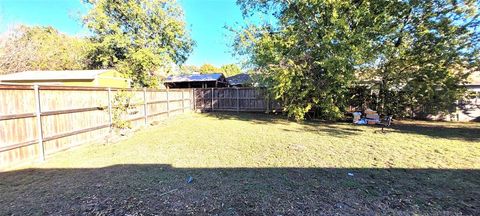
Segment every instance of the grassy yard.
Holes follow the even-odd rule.
[[[480,124],[413,122],[397,122],[386,134],[374,133],[380,128],[368,126],[355,126],[348,123],[330,123],[314,122],[298,123],[271,116],[257,114],[187,114],[138,132],[129,139],[113,144],[92,144],[54,155],[44,163],[0,174],[0,215],[48,214],[63,215],[68,214],[133,215],[196,214],[243,215],[260,214],[275,215],[336,214],[425,214],[446,215],[457,214],[480,215]]]

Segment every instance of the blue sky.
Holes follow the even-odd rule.
[[[235,4],[235,0],[177,0],[184,9],[186,21],[191,31],[191,35],[197,44],[186,64],[191,64],[200,66],[204,63],[209,63],[219,66],[226,64],[239,62],[230,53],[231,34],[223,27],[226,25],[233,25],[244,22],[239,7]],[[50,25],[65,33],[72,35],[88,35],[88,30],[82,27],[80,20],[81,15],[87,12],[86,6],[81,3],[81,0],[0,0],[0,32],[5,31],[8,27],[16,24],[37,25]]]

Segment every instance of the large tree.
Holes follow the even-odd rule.
[[[404,1],[394,5],[400,13],[393,18],[394,24],[381,37],[378,41],[379,47],[375,54],[375,59],[366,70],[359,71],[379,80],[378,88],[379,110],[388,113],[394,113],[400,115],[407,113],[401,113],[410,108],[413,112],[434,114],[441,111],[447,111],[454,101],[462,97],[464,90],[462,86],[471,70],[478,67],[479,59],[479,14],[477,1],[460,1],[426,0],[424,1]]]
[[[85,69],[89,61],[87,57],[92,45],[87,39],[69,36],[61,33],[52,27],[32,27],[22,25],[14,27],[3,33],[0,39],[0,74],[4,74],[30,70],[64,70]]]
[[[261,12],[274,16],[278,22],[247,26],[237,31],[238,35],[235,45],[238,53],[249,57],[251,66],[262,74],[264,85],[268,86],[274,96],[282,100],[286,113],[301,120],[307,112],[313,110],[323,118],[334,119],[341,117],[349,98],[346,97],[351,87],[355,85],[361,74],[369,80],[380,80],[380,99],[384,113],[392,111],[400,99],[403,104],[415,101],[417,106],[424,102],[438,101],[442,95],[443,106],[461,91],[458,84],[464,79],[463,69],[474,67],[478,62],[478,14],[476,1],[422,0],[412,1],[390,1],[370,0],[330,1],[312,0],[292,1],[254,0],[238,0],[237,3],[242,7],[245,16],[256,15]]]
[[[85,25],[93,31],[93,39],[97,44],[96,51],[93,55],[96,67],[117,67],[132,78],[137,86],[154,86],[157,84],[155,75],[160,70],[173,63],[180,65],[185,62],[192,50],[194,44],[189,35],[184,20],[183,9],[173,0],[86,0],[92,7],[88,14],[84,18]]]

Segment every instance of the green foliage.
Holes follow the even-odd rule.
[[[302,120],[305,113],[312,110],[320,114],[325,119],[335,119],[341,117],[349,100],[348,93],[352,87],[363,81],[376,79],[380,80],[379,91],[380,111],[397,113],[409,106],[414,108],[433,103],[437,105],[436,110],[446,109],[453,99],[457,98],[463,91],[459,85],[466,79],[466,70],[477,66],[479,54],[478,38],[479,40],[477,2],[473,1],[452,2],[439,0],[401,1],[313,1],[240,0],[236,2],[242,7],[245,16],[263,12],[274,15],[277,23],[246,26],[236,30],[237,36],[234,45],[238,54],[248,56],[251,66],[263,75],[263,82],[277,98],[282,100],[289,115]],[[366,80],[357,79],[366,76]]]
[[[383,37],[385,41],[376,52],[375,64],[369,75],[380,80],[379,89],[379,110],[388,113],[394,113],[398,115],[407,115],[404,110],[411,109],[431,113],[435,113],[448,110],[454,101],[461,97],[465,89],[461,86],[469,75],[468,71],[473,68],[478,67],[479,59],[478,39],[479,33],[477,27],[479,22],[476,2],[470,1],[455,3],[440,1],[416,1],[408,3],[402,3],[398,7],[403,9],[395,19],[396,23]],[[426,111],[425,107],[430,107]]]
[[[217,73],[221,72],[221,70],[213,65],[211,64],[204,64],[199,68],[199,72],[202,74]]]
[[[240,67],[235,64],[228,64],[220,67],[220,71],[227,77],[233,76],[241,73],[241,71]]]
[[[131,78],[135,87],[140,87],[147,86],[151,87],[158,86],[159,82],[159,78],[153,73],[158,70],[160,65],[164,62],[168,62],[168,59],[162,59],[159,55],[155,55],[150,49],[139,49],[133,53],[129,54],[125,60],[117,64],[118,71],[126,75]]]
[[[185,23],[183,19],[183,11],[175,1],[171,0],[127,0],[123,1],[105,0],[86,0],[92,7],[88,14],[84,18],[85,25],[94,33],[93,39],[97,43],[95,51],[92,56],[94,60],[93,67],[113,67],[118,66],[135,80],[137,86],[144,86],[151,87],[158,83],[151,81],[157,78],[152,78],[158,71],[171,64],[183,64],[191,52],[194,44],[186,30]],[[169,72],[162,71],[164,74]]]
[[[136,108],[135,104],[132,99],[134,95],[130,92],[123,90],[118,90],[116,94],[115,94],[112,103],[111,101],[112,107],[112,124],[114,128],[121,129],[126,129],[131,128],[131,122],[130,122],[126,120],[130,111],[135,110]]]
[[[86,39],[68,36],[59,32],[52,27],[32,27],[21,25],[11,29],[5,33],[6,36],[2,38],[0,49],[0,74],[17,72],[31,70],[65,70],[86,69],[88,62],[88,54],[92,48],[92,43]]]
[[[210,64],[206,63],[208,64],[204,64],[199,68],[196,70],[202,74],[217,73],[222,73],[227,77],[235,75],[241,73],[241,70],[237,65],[233,64],[228,64],[224,65],[219,68],[215,67],[214,65]]]
[[[179,74],[191,74],[199,72],[199,68],[197,66],[193,65],[183,65],[181,66],[180,66],[179,70]]]
[[[363,85],[357,85],[353,87],[352,87],[349,92],[347,96],[349,101],[349,105],[357,109],[365,110],[369,108],[376,110],[377,108],[377,99],[376,94],[375,94],[373,89],[369,86]]]

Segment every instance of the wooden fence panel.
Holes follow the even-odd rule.
[[[148,119],[151,121],[157,121],[165,118],[168,117],[167,102],[167,92],[165,91],[157,92],[159,91],[148,91],[147,94],[147,99],[149,102],[147,106],[148,106]]]
[[[108,104],[108,91],[104,90],[98,91],[92,91],[70,90],[67,91],[63,90],[42,90],[40,86],[40,97],[42,113],[43,112],[53,111],[86,108],[97,107],[106,107]]]
[[[35,100],[34,96],[35,96],[33,88],[28,90],[21,90],[23,89],[18,90],[10,89],[0,90],[0,102],[3,104],[0,107],[0,115],[4,116],[5,115],[19,114],[28,113],[35,113]]]
[[[74,146],[100,139],[104,137],[110,133],[111,122],[110,106],[118,89],[110,90],[106,88],[47,86],[38,86],[38,96],[40,109],[38,113],[41,121],[37,121],[36,89],[32,85],[8,85],[0,84],[0,169],[28,161],[42,159],[47,155],[70,148]],[[140,90],[128,89],[132,96],[132,102],[136,106],[124,118],[132,122],[132,127],[139,127],[166,117],[184,112],[193,108],[193,89],[159,90],[144,89]],[[37,125],[41,125],[40,129]]]
[[[265,90],[261,88],[211,88],[209,89],[195,89],[194,92],[196,109],[204,111],[226,111],[249,112],[267,112],[280,111],[281,109],[280,103],[276,101],[270,100]]]
[[[36,143],[37,136],[38,138],[35,113],[35,93],[32,86],[28,86],[18,89],[13,88],[7,85],[8,86],[0,86],[0,139],[0,164],[6,164],[10,161],[14,161],[27,160],[38,157],[39,153],[39,149]]]
[[[195,98],[195,105],[196,109],[204,111],[211,111],[212,109],[212,93],[213,89],[196,89],[194,90]]]

